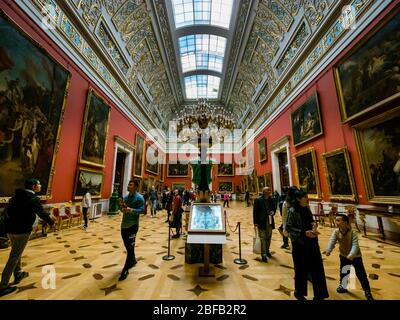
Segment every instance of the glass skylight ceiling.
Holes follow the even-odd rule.
[[[207,75],[193,75],[195,76],[190,76],[183,78],[185,79],[186,97],[188,99],[196,99],[201,98],[214,99],[218,98],[218,95],[220,83],[220,78],[218,77]]]
[[[190,25],[209,24],[229,29],[230,19],[231,17],[233,0],[173,0],[173,4],[175,19],[175,26],[178,28]]]
[[[190,71],[200,69],[207,69],[222,72],[223,61],[226,43],[226,38],[208,34],[198,34],[194,35],[190,35],[179,38],[179,44],[182,68],[183,73]]]

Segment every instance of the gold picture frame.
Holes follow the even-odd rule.
[[[168,163],[167,168],[167,177],[189,177],[189,164],[183,164],[178,161],[177,163]]]
[[[219,192],[223,192],[227,191],[228,192],[234,192],[233,187],[233,182],[229,181],[219,181],[218,186],[218,190]]]
[[[142,178],[137,177],[133,177],[133,180],[138,182],[138,190],[137,190],[140,194],[142,191]]]
[[[145,193],[148,192],[150,188],[149,183],[149,179],[145,178],[142,178],[141,191],[141,193]]]
[[[266,185],[265,176],[263,175],[261,175],[257,177],[257,181],[258,187],[259,192],[262,192],[263,188],[267,186]]]
[[[328,195],[331,200],[344,201],[350,201],[354,202],[357,200],[357,196],[353,172],[352,171],[351,163],[349,153],[347,147],[344,147],[322,154],[324,170],[326,180],[328,188]]]
[[[265,137],[258,141],[258,152],[259,160],[260,162],[264,162],[264,161],[268,160],[267,145],[267,141]]]
[[[135,149],[134,160],[133,169],[134,177],[143,177],[143,157],[144,141],[145,141],[143,137],[137,133],[136,132],[135,141]]]
[[[294,146],[296,147],[313,139],[322,135],[323,133],[323,127],[322,123],[319,103],[318,98],[318,93],[315,91],[304,103],[291,113],[291,123],[293,142]]]
[[[105,168],[105,158],[106,154],[109,125],[111,112],[111,108],[100,95],[96,94],[93,88],[89,88],[85,110],[84,120],[82,128],[79,153],[79,163]]]
[[[397,88],[397,81],[393,79],[398,76],[397,66],[395,61],[398,59],[398,51],[400,20],[399,5],[381,21],[338,62],[333,68],[335,82],[342,122],[346,123],[371,111],[400,97],[400,93]]]
[[[398,125],[400,121],[400,106],[386,112],[353,126],[353,132],[355,136],[367,198],[369,202],[387,204],[400,204],[400,157],[399,146],[397,142],[400,138],[400,131]]]
[[[271,191],[273,191],[273,187],[272,172],[268,172],[264,174],[265,183],[265,187],[266,186],[271,188]]]
[[[153,144],[146,143],[146,155],[145,160],[146,164],[145,167],[145,171],[149,173],[154,175],[158,175],[159,164],[158,161],[158,149],[155,149],[154,156],[157,157],[157,161],[155,164],[151,164],[146,160],[148,160],[147,157],[148,150],[149,148],[153,148]]]
[[[3,135],[1,139],[3,151],[11,152],[11,159],[7,156],[4,160],[0,159],[1,168],[6,165],[15,169],[0,171],[0,179],[3,183],[0,189],[0,203],[7,203],[14,194],[15,189],[23,187],[22,182],[29,176],[33,175],[41,181],[42,188],[38,195],[41,200],[48,200],[52,198],[52,185],[55,172],[55,165],[59,150],[61,129],[64,117],[71,79],[71,73],[61,64],[43,47],[27,33],[11,18],[2,10],[0,10],[0,23],[2,31],[0,45],[6,68],[2,69],[0,80],[0,87],[7,93],[0,102],[0,110],[6,114],[4,125],[0,129]],[[22,119],[16,113],[17,109],[31,118],[30,123],[26,123],[27,135],[24,142],[30,140],[30,144],[24,146],[21,136],[22,128],[18,129],[18,121]],[[29,159],[23,159],[24,152],[14,152],[16,146],[18,150],[22,148],[30,151],[33,156]],[[33,120],[42,122],[44,130],[33,131]],[[25,91],[44,99],[35,100],[25,95]],[[32,144],[34,140],[40,143],[36,144],[37,151],[33,150]],[[41,88],[40,92],[35,92],[36,88]],[[16,110],[16,103],[20,104]],[[31,110],[25,110],[28,106]]]
[[[85,189],[88,188],[91,195],[92,199],[97,199],[101,197],[103,191],[104,177],[104,173],[103,171],[79,166],[77,169],[74,192],[74,197],[73,195],[74,200],[78,200],[82,199],[85,193]]]
[[[181,191],[181,190],[185,190],[186,188],[186,183],[184,182],[174,182],[176,183],[172,183],[171,188],[173,189],[171,189],[172,191],[176,189],[177,189]]]
[[[234,164],[232,163],[220,163],[218,164],[217,165],[217,176],[234,176],[235,172]]]
[[[319,199],[321,196],[321,192],[319,180],[318,170],[316,158],[315,149],[313,148],[309,148],[293,155],[295,167],[296,177],[297,186],[307,192],[310,199]]]

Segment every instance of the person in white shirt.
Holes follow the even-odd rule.
[[[84,224],[83,228],[86,229],[88,226],[88,215],[89,209],[91,206],[91,195],[88,188],[85,191],[85,195],[83,196],[82,203],[82,211],[84,220]]]

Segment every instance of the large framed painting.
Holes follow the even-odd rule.
[[[194,203],[191,207],[190,211],[188,229],[188,233],[196,233],[203,234],[207,233],[212,234],[225,234],[225,219],[222,208],[221,204],[206,204]]]
[[[308,197],[312,199],[316,199],[320,198],[320,193],[321,195],[319,180],[316,158],[315,152],[314,148],[310,148],[305,150],[294,155],[294,161],[296,170],[296,174],[297,186],[308,193]]]
[[[258,186],[256,174],[255,170],[252,170],[251,175],[250,173],[247,177],[247,181],[248,191],[251,193],[258,193]]]
[[[291,113],[291,123],[293,139],[294,145],[297,146],[323,134],[323,129],[319,107],[318,96],[316,92],[308,98],[301,106]]]
[[[375,203],[400,204],[400,106],[392,110],[354,126],[354,131],[356,139],[367,196],[368,200]]]
[[[142,191],[142,178],[134,177],[133,176],[133,180],[138,182],[138,190],[137,190],[140,194]]]
[[[74,200],[82,199],[85,194],[87,189],[88,189],[91,194],[92,198],[100,198],[102,193],[103,187],[104,174],[102,171],[80,167],[78,167],[74,192]]]
[[[328,194],[331,200],[346,201],[356,201],[357,199],[355,184],[353,175],[351,165],[349,154],[347,148],[342,148],[326,153],[322,155],[324,163],[324,170],[328,188]]]
[[[159,165],[158,160],[158,150],[151,146],[153,145],[146,143],[146,163],[145,168],[146,172],[148,172],[155,175],[158,175],[158,169]]]
[[[160,182],[164,182],[165,172],[165,155],[164,153],[161,157],[161,161],[159,165],[159,178]]]
[[[174,182],[176,183],[172,183],[172,189],[171,189],[172,191],[177,189],[182,191],[186,189],[186,183],[184,182]]]
[[[334,68],[335,79],[342,119],[345,122],[360,116],[400,96],[400,74],[398,62],[400,58],[400,52],[399,48],[400,38],[400,16],[399,9],[397,9],[374,28],[370,34],[363,38],[349,53],[344,56]]]
[[[182,164],[178,162],[179,163],[173,164],[168,164],[168,169],[167,176],[170,177],[188,177],[189,173],[189,165],[187,164]]]
[[[142,185],[141,192],[144,193],[148,192],[150,188],[149,186],[149,182],[148,179],[143,179],[142,181]]]
[[[258,151],[259,161],[262,162],[266,161],[267,159],[267,151],[266,138],[262,138],[258,143]]]
[[[271,191],[273,191],[273,187],[272,172],[268,172],[264,174],[265,184],[266,187],[270,187],[271,189]]]
[[[134,176],[138,177],[142,177],[143,167],[142,169],[143,163],[143,154],[144,142],[144,138],[138,134],[136,134],[135,141],[135,148],[134,167]]]
[[[219,182],[218,185],[218,191],[221,192],[225,192],[225,191],[229,192],[233,192],[233,183],[231,182]]]
[[[104,167],[105,152],[106,148],[110,114],[110,108],[103,99],[96,95],[94,91],[90,89],[88,94],[83,125],[79,155],[79,162],[92,165]]]
[[[220,163],[216,166],[218,166],[217,173],[218,176],[234,176],[234,165],[231,163]]]
[[[38,194],[42,200],[50,199],[52,194],[52,184],[63,116],[70,80],[70,73],[59,64],[41,47],[35,42],[0,10],[0,153],[0,202],[7,202],[17,188],[23,188],[25,179],[33,176],[40,180],[42,188]]]
[[[257,177],[258,187],[259,192],[262,192],[263,189],[266,185],[264,175],[259,176]]]
[[[160,172],[160,182],[164,182],[165,170],[165,164],[161,163],[159,168]]]
[[[250,148],[246,153],[246,162],[247,170],[248,174],[250,174],[254,168],[254,148]]]

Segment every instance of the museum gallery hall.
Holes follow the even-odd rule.
[[[0,300],[386,300],[400,300],[400,0],[0,0]]]

